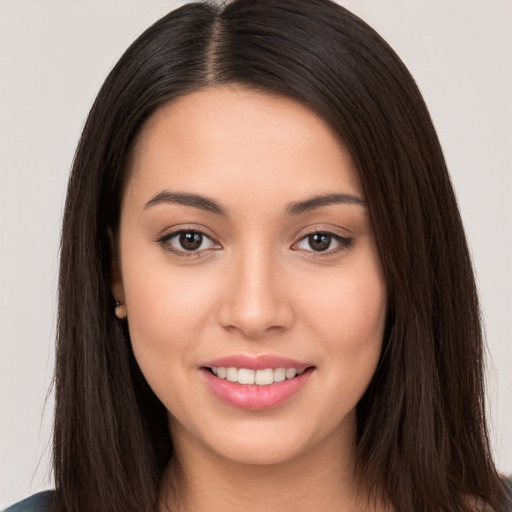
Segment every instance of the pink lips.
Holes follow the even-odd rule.
[[[202,364],[203,367],[232,367],[253,369],[254,370],[272,368],[289,368],[302,369],[313,365],[304,363],[288,358],[272,355],[249,356],[245,355],[234,355],[213,360]]]
[[[203,364],[200,370],[211,390],[220,400],[227,404],[237,408],[249,410],[261,410],[273,408],[283,403],[293,396],[305,385],[314,370],[310,364],[299,362],[291,359],[278,356],[266,355],[255,357],[243,355],[236,355],[213,360]],[[306,369],[303,373],[291,379],[268,385],[244,385],[216,377],[208,368],[213,367],[232,367],[259,370],[269,368],[285,368]]]

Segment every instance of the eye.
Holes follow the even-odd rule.
[[[212,249],[217,249],[221,247],[205,234],[200,231],[194,230],[179,230],[164,236],[160,239],[158,241],[164,248],[173,252],[180,253],[185,256],[188,252],[190,255],[199,253],[205,250]]]
[[[341,250],[347,249],[353,244],[353,239],[340,236],[340,235],[328,232],[322,232],[318,232],[310,233],[299,240],[294,246],[294,248],[311,252],[332,254]]]

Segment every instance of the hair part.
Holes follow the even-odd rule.
[[[499,512],[505,510],[505,492],[490,454],[484,407],[483,346],[477,294],[464,231],[443,156],[430,116],[412,77],[395,53],[375,31],[347,10],[327,0],[236,0],[221,8],[206,4],[187,4],[156,22],[129,47],[106,79],[91,110],[78,145],[69,182],[62,234],[57,341],[54,467],[57,489],[54,511],[154,511],[163,473],[174,455],[165,408],[150,389],[135,361],[126,324],[113,317],[115,302],[111,292],[112,252],[109,229],[116,233],[131,154],[145,121],[162,105],[188,93],[212,86],[236,85],[293,98],[316,112],[336,130],[354,159],[360,175],[389,293],[389,310],[382,355],[376,374],[358,406],[357,470],[360,481],[370,497],[385,497],[397,511],[469,511],[468,497]]]

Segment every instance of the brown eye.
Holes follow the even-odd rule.
[[[318,231],[307,235],[300,239],[293,247],[294,249],[314,253],[325,253],[325,255],[331,255],[342,250],[349,249],[353,243],[353,239],[344,237],[334,233]]]
[[[196,232],[182,232],[179,236],[179,243],[184,250],[189,251],[194,251],[200,248],[203,240],[203,234]]]
[[[330,247],[332,238],[331,235],[324,233],[316,233],[308,236],[308,241],[309,245],[313,251],[320,252],[327,250]]]
[[[163,248],[180,256],[195,255],[199,255],[208,250],[213,249],[220,249],[221,247],[208,236],[200,231],[192,230],[179,230],[164,236],[157,241]]]

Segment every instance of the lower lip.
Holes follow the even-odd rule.
[[[287,380],[269,385],[244,385],[219,378],[212,374],[209,370],[202,368],[201,372],[206,380],[211,390],[220,400],[229,405],[240,409],[251,410],[263,410],[273,408],[278,406],[285,402],[298,392],[306,383],[313,372],[313,368],[306,369],[302,374]]]

